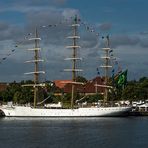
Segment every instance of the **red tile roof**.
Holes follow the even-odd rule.
[[[7,89],[8,85],[7,83],[0,83],[0,91],[3,91]]]
[[[68,83],[73,82],[70,80],[55,80],[54,82],[56,86],[62,89],[63,87],[64,89],[64,86]]]
[[[93,93],[100,92],[100,93],[104,92],[104,88],[100,87],[96,87],[95,84],[101,84],[99,85],[103,84],[103,80],[104,81],[101,77],[97,77],[93,79],[88,81],[87,83],[83,85],[79,84],[75,85],[75,91],[81,93]],[[54,81],[56,86],[60,88],[62,88],[65,93],[70,93],[72,90],[72,84],[69,82],[73,82],[70,80],[58,80]]]
[[[103,81],[101,77],[97,77],[87,82],[85,86],[85,92],[87,93],[91,93],[102,92],[105,90],[101,87],[98,87],[94,85],[98,84],[102,85],[104,80]]]

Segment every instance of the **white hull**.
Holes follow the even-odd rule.
[[[22,106],[14,106],[12,107],[4,106],[0,108],[0,109],[4,114],[5,116],[10,117],[99,117],[104,116],[102,117],[111,116],[123,116],[128,115],[128,112],[131,111],[131,107],[99,107],[87,108],[69,109],[48,109],[42,108],[44,109],[39,108],[35,108]]]

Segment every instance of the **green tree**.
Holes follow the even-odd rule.
[[[13,102],[15,103],[19,103],[22,98],[22,93],[20,91],[16,91],[13,97]]]
[[[87,79],[81,76],[77,76],[76,79],[77,83],[78,82],[86,83],[87,81]]]

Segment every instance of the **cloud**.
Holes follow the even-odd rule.
[[[8,3],[4,3],[0,2],[0,13],[4,15],[7,14],[11,14],[11,12],[18,13],[21,18],[21,22],[16,20],[20,18],[15,18],[16,22],[10,22],[9,18],[5,18],[3,22],[1,19],[0,26],[0,47],[5,50],[10,48],[9,52],[14,47],[14,43],[19,42],[19,46],[13,55],[10,56],[4,63],[2,69],[5,68],[5,71],[3,71],[3,77],[1,74],[1,78],[6,80],[19,79],[24,79],[23,72],[28,72],[29,65],[22,66],[24,61],[29,59],[33,57],[33,54],[26,55],[27,51],[25,49],[34,47],[33,43],[26,40],[24,40],[27,34],[31,32],[34,36],[34,32],[36,25],[42,39],[40,43],[43,53],[43,57],[46,61],[47,79],[58,79],[67,78],[67,75],[71,77],[71,74],[67,74],[63,72],[59,73],[62,70],[65,68],[70,68],[71,66],[70,61],[64,61],[63,59],[71,56],[71,50],[64,47],[72,44],[71,40],[66,38],[67,36],[72,35],[70,24],[71,18],[76,14],[81,17],[81,13],[78,9],[70,8],[63,8],[59,6],[66,4],[67,0],[27,0],[23,1],[13,0]],[[101,65],[101,60],[99,59],[100,53],[99,49],[104,46],[103,41],[99,40],[91,33],[81,28],[79,33],[81,37],[79,42],[78,42],[81,47],[79,56],[83,58],[82,65],[84,71],[84,75],[88,78],[96,76],[96,67],[100,67],[98,66]],[[140,52],[148,47],[148,41],[146,37],[146,33],[145,32],[138,35],[136,34],[115,34],[111,35],[110,39],[111,47],[116,49],[118,48],[117,52],[121,54],[121,59],[127,59],[127,64],[125,60],[122,61],[126,63],[124,66],[129,66],[129,69],[135,70],[137,69],[132,67],[133,61],[137,60],[136,56],[133,57],[129,56],[129,52],[132,55]],[[113,24],[109,22],[103,23],[101,21],[97,27],[100,29],[100,32],[111,32],[112,30]],[[56,27],[49,27],[43,28],[39,26],[46,25],[53,25],[56,24]],[[115,9],[110,9],[106,8],[108,9],[104,9],[105,12],[112,13]],[[143,55],[141,55],[140,61],[146,64],[146,60],[142,59]],[[10,70],[15,64],[15,71]],[[60,74],[56,75],[55,76],[55,72]],[[66,21],[67,17],[70,21]],[[125,51],[127,54],[123,55]],[[0,49],[0,54],[2,51]]]
[[[142,36],[138,34],[133,35],[129,35],[123,34],[121,35],[113,35],[110,37],[110,41],[111,47],[116,48],[120,46],[131,46],[131,48],[134,46],[138,46],[143,49],[148,48],[148,41],[147,37],[146,37],[142,35]]]
[[[101,31],[107,31],[111,30],[112,26],[112,24],[110,23],[101,23],[103,24],[99,24],[98,26]]]
[[[138,34],[142,35],[148,35],[148,31],[143,31]]]
[[[0,22],[0,31],[3,31],[8,29],[9,27],[9,25],[8,24],[4,22]]]
[[[66,0],[52,0],[56,3],[54,4],[62,5],[66,3],[68,1]]]
[[[140,43],[141,47],[146,48],[148,48],[148,39],[147,38],[143,38],[143,40],[142,38]]]
[[[114,48],[120,46],[124,46],[131,45],[129,46],[138,45],[136,44],[140,43],[141,40],[140,39],[138,36],[132,36],[126,35],[122,34],[124,35],[115,35],[111,36],[110,40],[111,46],[112,47]]]
[[[76,14],[79,15],[79,11],[80,10],[67,8],[63,10],[62,14],[65,18],[69,18],[75,16]]]
[[[24,1],[14,0],[12,1],[6,2],[0,1],[0,13],[9,12],[13,12],[13,11],[21,13],[26,13],[30,11],[30,12],[35,11],[42,11],[53,8],[59,8],[60,10],[60,6],[66,4],[66,2],[69,0],[43,0],[45,1],[39,0],[26,0]]]
[[[15,42],[16,40],[20,40],[20,38],[22,38],[24,34],[24,30],[18,25],[11,25],[8,23],[0,23],[0,32],[1,36],[0,37],[0,41],[11,40]]]
[[[28,0],[25,0],[25,3],[30,6],[30,5],[37,6],[42,6],[49,5],[47,6],[52,5],[63,5],[68,1],[66,0],[44,0],[44,2],[41,0],[30,0],[32,1]]]

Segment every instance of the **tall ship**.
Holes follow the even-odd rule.
[[[76,105],[74,101],[74,97],[75,89],[76,85],[81,85],[81,83],[76,81],[76,73],[83,70],[77,68],[77,64],[76,64],[78,60],[81,60],[81,58],[77,57],[77,49],[81,47],[77,45],[77,42],[80,37],[78,34],[78,27],[80,26],[79,23],[77,16],[76,15],[74,21],[71,26],[73,31],[73,32],[72,36],[67,37],[72,40],[72,45],[66,47],[72,49],[72,56],[66,60],[72,60],[72,68],[70,69],[65,69],[65,71],[68,71],[72,73],[71,90],[71,103],[70,108],[65,108],[61,106],[52,108],[53,107],[47,107],[39,106],[38,103],[38,99],[39,89],[40,87],[44,87],[44,83],[39,84],[39,75],[46,73],[43,71],[39,71],[39,62],[42,62],[43,60],[39,58],[39,53],[38,53],[40,49],[39,44],[39,42],[41,39],[38,34],[37,29],[36,29],[34,38],[30,38],[30,40],[34,40],[35,44],[35,48],[33,49],[28,49],[34,51],[34,55],[35,59],[30,61],[27,61],[27,63],[33,62],[34,64],[34,71],[26,74],[33,74],[34,76],[34,84],[29,84],[25,85],[25,87],[30,86],[34,89],[34,102],[33,106],[28,106],[16,105],[10,104],[12,105],[4,105],[0,107],[0,110],[3,112],[4,116],[11,117],[107,117],[126,116],[131,111],[131,107],[127,106],[109,106],[105,105],[105,102],[107,102],[108,94],[108,89],[112,87],[111,86],[107,86],[107,77],[108,69],[111,67],[108,65],[109,57],[109,53],[108,55],[110,48],[108,47],[102,49],[104,50],[106,54],[103,58],[105,61],[105,66],[101,66],[105,68],[105,84],[103,85],[97,85],[97,87],[103,87],[105,88],[104,97],[104,103],[101,105],[81,107]]]

